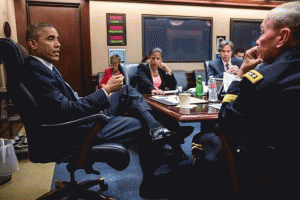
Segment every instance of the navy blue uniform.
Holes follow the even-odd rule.
[[[274,184],[279,188],[284,188],[290,191],[294,185],[293,180],[298,180],[298,170],[299,166],[298,162],[299,144],[299,123],[298,115],[300,111],[300,44],[286,50],[271,63],[263,63],[259,69],[252,70],[245,74],[241,82],[233,82],[224,98],[219,117],[219,125],[226,138],[235,138],[235,144],[246,144],[246,152],[241,160],[244,165],[247,174],[258,179],[267,180]]]

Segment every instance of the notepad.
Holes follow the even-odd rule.
[[[177,95],[162,96],[156,95],[157,96],[153,96],[150,98],[161,103],[168,105],[178,105],[179,103],[179,99]],[[201,99],[199,99],[194,97],[190,97],[190,104],[196,104],[205,103],[208,101]]]
[[[220,103],[216,104],[209,104],[209,106],[217,109],[221,109],[222,104]]]

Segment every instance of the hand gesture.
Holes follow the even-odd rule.
[[[108,81],[106,85],[103,86],[103,90],[104,88],[105,90],[109,95],[111,92],[118,91],[123,85],[124,76],[121,74],[113,76],[108,80]]]
[[[164,91],[163,91],[159,89],[152,89],[151,91],[151,95],[164,95]]]
[[[171,75],[172,74],[171,70],[165,63],[161,62],[161,65],[159,67],[168,74]]]
[[[246,73],[251,70],[255,68],[256,66],[262,62],[263,62],[263,60],[259,55],[259,53],[257,47],[254,47],[246,51],[243,63],[240,69],[238,76],[241,77]]]
[[[228,73],[236,75],[238,74],[240,69],[239,68],[238,66],[234,65],[230,65],[228,70],[227,71]]]

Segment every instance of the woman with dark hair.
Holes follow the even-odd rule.
[[[120,56],[116,54],[115,54],[110,57],[110,64],[108,68],[106,68],[103,76],[99,84],[100,87],[103,87],[112,76],[120,74],[123,74],[122,68],[120,64],[121,60]]]
[[[150,56],[147,54],[142,58],[141,63],[150,63]]]
[[[138,67],[137,79],[138,89],[140,93],[145,94],[153,94],[151,95],[163,94],[165,89],[167,88],[171,89],[175,89],[177,84],[176,80],[173,74],[171,69],[164,63],[162,61],[162,50],[159,48],[155,48],[149,53],[150,59],[150,63],[141,63]]]

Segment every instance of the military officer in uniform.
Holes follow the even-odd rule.
[[[300,2],[298,1],[283,4],[271,10],[261,25],[261,34],[254,47],[246,51],[245,58],[238,75],[239,79],[233,82],[229,88],[224,98],[219,117],[218,125],[232,151],[236,166],[238,185],[237,194],[247,197],[256,197],[256,199],[269,198],[279,198],[290,199],[296,194],[299,184],[299,138],[299,121],[297,116],[300,112]],[[207,145],[197,144],[196,140],[193,148],[205,149]]]

